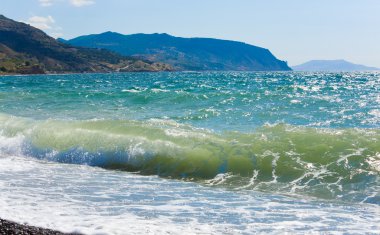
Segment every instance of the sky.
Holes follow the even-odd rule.
[[[297,65],[313,59],[345,59],[351,62],[380,68],[380,0],[0,0],[0,14],[18,21],[23,21],[41,29],[53,37],[60,37],[68,39],[83,35],[99,33],[110,31],[126,34],[143,33],[167,33],[175,36],[186,37],[207,37],[240,41],[269,49],[279,59],[288,61],[289,65]]]

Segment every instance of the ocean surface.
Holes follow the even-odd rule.
[[[212,72],[185,72],[181,73],[135,73],[11,76],[0,77],[0,218],[66,231],[93,234],[194,234],[313,233],[380,234],[380,73]]]

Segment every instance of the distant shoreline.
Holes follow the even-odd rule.
[[[51,76],[74,75],[81,75],[108,74],[129,74],[150,73],[197,73],[218,72],[229,72],[250,73],[264,73],[268,72],[281,73],[338,73],[336,74],[343,73],[364,73],[362,72],[379,73],[380,71],[380,70],[364,71],[295,71],[297,70],[289,71],[234,71],[230,70],[224,71],[218,71],[214,70],[216,71],[153,71],[155,72],[149,71],[143,71],[135,72],[137,71],[125,72],[95,72],[91,73],[87,72],[81,73],[52,73],[30,74],[26,74],[16,73],[12,74],[6,73],[0,73],[0,77],[17,76],[38,76],[42,75]]]
[[[119,72],[85,72],[81,73],[77,72],[57,73],[38,73],[32,74],[12,73],[0,73],[0,76],[34,76],[45,75],[52,76],[57,75],[55,76],[66,75],[80,75],[84,74],[88,75],[101,74],[131,74],[150,73],[154,73],[152,74],[161,73],[197,73],[218,72],[229,72],[250,73],[255,73],[276,72],[281,73],[296,72],[294,71],[264,71],[266,70],[260,71],[240,71],[228,70],[224,71],[212,70],[205,70],[203,71],[139,71]]]
[[[42,235],[80,235],[77,233],[71,233],[69,234],[49,229],[42,228],[28,225],[24,224],[15,223],[8,220],[6,220],[0,219],[0,234],[14,235],[21,234]]]
[[[0,73],[0,76],[25,76],[44,75],[66,75],[85,74],[113,74],[118,73],[116,74],[143,73],[170,73],[183,72],[181,71],[131,71],[119,72],[116,71],[112,72],[71,72],[53,73],[55,72],[49,73]]]

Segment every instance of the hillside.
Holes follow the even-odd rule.
[[[171,36],[167,34],[142,34],[126,35],[110,32],[106,33],[83,36],[69,40],[60,40],[71,45],[107,49],[125,55],[155,61],[160,61],[172,65],[175,69],[182,70],[196,70],[200,71],[209,70],[257,71],[270,71],[291,70],[284,61],[277,60],[269,50],[239,42],[223,40],[203,38],[183,38]]]
[[[344,60],[313,60],[297,66],[292,66],[293,70],[298,71],[321,71],[342,72],[363,71],[372,71],[379,70],[378,68],[370,67],[369,67],[362,65],[354,64]]]
[[[156,63],[129,58],[103,49],[98,49],[80,48],[62,43],[47,35],[42,31],[29,25],[9,19],[4,16],[0,15],[0,73],[7,74],[28,74],[51,73],[66,73],[89,72],[137,71],[151,71],[172,70],[171,66],[161,63]]]

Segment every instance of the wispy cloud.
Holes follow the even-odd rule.
[[[39,16],[33,16],[29,18],[26,22],[32,26],[33,26],[42,30],[45,30],[52,29],[53,25],[54,25],[55,21],[52,16],[48,15],[50,16],[45,17]]]
[[[54,38],[59,38],[63,36],[64,34],[60,32],[52,32],[54,33],[50,33],[50,36]]]
[[[53,5],[58,2],[67,2],[71,5],[76,7],[80,7],[87,6],[91,5],[95,3],[95,0],[38,0],[39,4],[44,7],[48,7]]]
[[[61,37],[63,36],[62,32],[62,28],[56,25],[55,23],[56,23],[53,17],[49,15],[50,16],[45,17],[41,16],[33,16],[28,19],[25,23],[42,30],[44,31],[51,36],[55,38]]]
[[[54,4],[55,0],[39,0],[40,5],[44,7],[47,7],[53,5],[53,2]]]
[[[94,4],[96,2],[93,0],[70,0],[70,2],[73,6],[78,7],[86,6]]]

